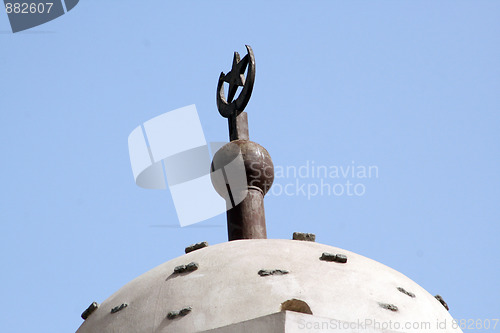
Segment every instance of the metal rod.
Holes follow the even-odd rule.
[[[263,193],[259,188],[253,187],[249,187],[246,198],[240,203],[227,211],[228,239],[229,241],[241,239],[267,239],[264,205],[263,201],[264,197]]]
[[[228,119],[230,141],[237,140],[249,140],[248,120],[246,112],[242,112],[237,116],[231,115]]]

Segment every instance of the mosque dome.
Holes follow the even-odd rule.
[[[370,328],[374,332],[402,331],[407,332],[462,332],[452,327],[452,318],[443,305],[433,296],[406,276],[378,262],[343,249],[308,241],[271,239],[252,239],[232,241],[202,248],[169,261],[134,279],[102,303],[78,329],[77,333],[110,332],[205,332],[278,332],[269,324],[258,329],[247,331],[238,327],[238,323],[246,322],[249,328],[254,320],[279,313],[299,312],[285,332],[309,332],[301,328],[311,328],[310,332],[327,332],[335,325],[346,325],[352,329]],[[439,328],[437,323],[446,323],[446,329]],[[319,330],[311,330],[318,325],[323,327]],[[260,327],[258,319],[254,324]]]

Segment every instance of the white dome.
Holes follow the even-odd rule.
[[[407,323],[429,322],[431,326],[425,332],[462,332],[452,329],[452,318],[440,302],[414,282],[402,274],[380,263],[348,251],[319,243],[293,240],[254,239],[233,241],[203,248],[166,262],[130,282],[102,303],[78,329],[77,333],[146,332],[198,332],[221,327],[282,311],[281,303],[291,299],[300,299],[308,304],[314,316],[329,318],[346,322],[354,322],[370,320],[382,323],[393,322],[392,331],[396,327],[394,323],[398,322],[401,331],[412,332],[424,331],[420,326],[413,330],[406,327]],[[347,263],[330,262],[319,260],[323,252],[347,255]],[[173,275],[174,267],[192,262],[199,264],[198,270]],[[262,269],[285,269],[289,274],[261,276],[257,273]],[[192,312],[169,320],[166,315],[171,311],[177,311],[191,306]],[[447,329],[437,329],[436,323],[447,321]],[[110,310],[122,304],[128,305],[114,314]],[[406,293],[397,288],[403,288]]]

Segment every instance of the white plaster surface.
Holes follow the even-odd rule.
[[[462,332],[452,329],[452,318],[446,309],[430,294],[404,275],[382,264],[349,251],[318,243],[301,241],[268,239],[264,240],[241,240],[218,244],[192,252],[169,261],[134,279],[102,303],[79,328],[77,333],[160,332],[200,332],[230,325],[280,312],[281,302],[294,298],[307,302],[315,317],[330,318],[344,322],[379,324],[380,328],[390,331],[419,332]],[[318,260],[323,252],[346,254],[348,262],[344,264]],[[189,273],[172,274],[175,266],[197,262],[200,269]],[[165,318],[169,311],[177,310],[190,305],[193,309],[188,315],[171,320]],[[260,269],[283,269],[290,272],[286,275],[260,277],[257,273]],[[398,306],[398,311],[394,312],[380,307],[379,303],[389,303]],[[109,313],[112,308],[123,303],[129,304],[126,308],[114,314]],[[415,299],[398,291],[397,286],[415,294]],[[316,330],[308,331],[304,328],[285,332],[324,332]],[[446,321],[446,329],[438,329],[436,323]],[[287,321],[288,329],[293,325],[293,318]],[[423,328],[423,323],[430,323],[430,327]],[[405,325],[416,325],[409,328]]]

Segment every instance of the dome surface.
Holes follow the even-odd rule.
[[[382,264],[352,252],[315,242],[271,239],[254,239],[227,242],[199,249],[164,263],[130,282],[102,303],[79,328],[77,333],[146,332],[201,332],[276,313],[281,311],[281,304],[288,300],[295,299],[306,302],[314,316],[350,322],[392,323],[391,330],[410,332],[462,332],[452,328],[452,318],[442,304],[420,286],[402,274]],[[347,263],[319,260],[324,252],[346,255]],[[196,270],[174,273],[175,268],[193,262],[199,264]],[[170,311],[179,311],[188,307],[192,310],[183,316],[167,317]],[[258,274],[262,270],[282,270],[277,274]],[[445,321],[447,329],[437,329],[437,323]],[[123,304],[127,306],[112,314],[112,309]],[[421,324],[429,322],[431,326],[424,330]]]

